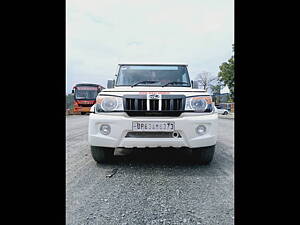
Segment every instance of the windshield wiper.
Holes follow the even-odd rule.
[[[189,84],[186,82],[182,82],[172,81],[174,82],[169,82],[162,86],[163,87],[164,87],[170,84]]]
[[[156,83],[160,81],[155,81],[147,80],[145,81],[141,81],[137,82],[132,85],[131,86],[131,87],[135,86],[139,84],[153,83]]]

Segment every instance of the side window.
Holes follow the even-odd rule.
[[[183,78],[181,78],[182,80],[180,81],[184,82],[188,82],[187,77],[186,71],[185,73],[183,73],[181,77]]]

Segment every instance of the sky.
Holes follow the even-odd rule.
[[[66,92],[70,93],[75,84],[81,82],[97,83],[105,87],[108,79],[114,79],[118,62],[183,62],[188,63],[188,68],[191,79],[195,78],[197,74],[203,71],[211,72],[212,76],[217,76],[221,64],[226,61],[233,55],[232,48],[234,41],[234,0],[126,0],[67,0],[66,15],[66,61],[67,65],[66,78]]]

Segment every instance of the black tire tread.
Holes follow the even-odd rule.
[[[210,164],[213,159],[214,154],[215,150],[215,145],[211,146],[200,148],[193,149],[192,153],[196,162],[202,164],[202,165],[206,165]]]
[[[91,153],[94,160],[99,163],[107,163],[112,161],[114,153],[114,148],[101,147],[95,146],[91,146]]]

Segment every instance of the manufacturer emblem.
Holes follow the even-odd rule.
[[[158,110],[161,111],[162,103],[162,95],[160,94],[155,94],[157,93],[151,94],[147,93],[147,111],[151,110],[150,109],[150,100],[159,100],[158,105]]]
[[[161,99],[161,94],[147,94],[147,99],[153,99],[151,100],[156,99],[158,100]]]
[[[151,94],[150,96],[149,94],[149,99],[160,99],[160,96],[157,94]]]

